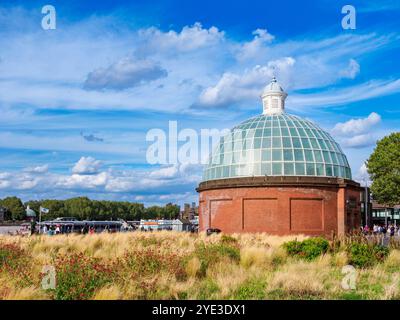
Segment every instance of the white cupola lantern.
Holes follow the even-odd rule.
[[[277,81],[275,77],[274,77],[269,84],[265,87],[261,96],[263,104],[263,114],[269,115],[280,114],[284,113],[285,104],[285,100],[288,94],[285,92]]]

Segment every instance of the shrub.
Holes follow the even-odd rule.
[[[266,292],[266,282],[260,279],[251,279],[246,281],[241,285],[239,287],[235,292],[234,295],[234,299],[241,300],[261,300],[265,298]]]
[[[377,261],[378,262],[383,262],[388,256],[390,252],[389,248],[381,245],[377,245],[373,247],[373,251],[375,258]]]
[[[389,249],[381,245],[372,245],[365,243],[358,243],[354,242],[349,244],[347,249],[349,256],[349,263],[358,267],[364,268],[372,266],[377,263],[382,262],[385,260],[389,253]]]
[[[291,256],[296,256],[304,259],[310,261],[323,254],[326,253],[329,247],[329,242],[323,238],[318,237],[316,238],[310,238],[300,242],[296,240],[290,241],[283,244],[283,246],[287,252]]]
[[[229,245],[220,243],[214,244],[205,245],[204,243],[201,243],[196,246],[194,254],[200,261],[200,269],[198,273],[199,276],[205,276],[209,266],[216,263],[220,261],[224,258],[228,258],[237,263],[240,259],[240,252],[238,246],[234,245]]]
[[[17,245],[15,244],[0,243],[0,274],[4,272],[8,274],[13,278],[14,282],[18,287],[22,287],[34,285],[37,279],[32,275],[32,261],[30,256],[27,252]]]
[[[125,265],[129,268],[129,272],[133,274],[133,277],[140,277],[150,275],[155,275],[162,271],[173,273],[178,280],[183,280],[185,276],[185,272],[184,267],[182,262],[183,258],[178,255],[174,253],[165,253],[160,250],[154,249],[146,249],[144,250],[137,250],[131,251],[126,253],[123,260]]]
[[[220,242],[223,244],[228,244],[228,245],[232,244],[234,245],[238,243],[238,240],[235,238],[229,235],[222,234]]]
[[[24,250],[23,250],[18,246],[16,244],[12,244],[0,243],[0,271],[3,270],[10,269],[16,267],[23,258],[24,258],[25,254]]]
[[[374,263],[372,250],[368,244],[362,243],[353,243],[348,246],[349,262],[351,264],[360,267],[366,267],[371,265]]]
[[[82,254],[74,254],[70,256],[60,256],[56,258],[54,262],[56,270],[56,287],[54,290],[54,295],[57,300],[83,300],[90,299],[97,290],[111,283],[115,276],[114,272],[114,268],[95,258],[85,256]]]
[[[283,246],[288,254],[288,255],[293,256],[299,255],[302,251],[302,242],[296,241],[298,240],[292,240],[294,241],[290,241],[283,244]]]
[[[194,289],[196,293],[197,290],[197,295],[196,299],[203,300],[210,300],[214,298],[215,300],[215,295],[217,295],[219,291],[219,288],[217,284],[212,280],[207,278],[199,284],[199,287]]]

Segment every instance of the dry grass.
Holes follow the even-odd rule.
[[[0,236],[0,244],[12,244],[23,250],[26,259],[15,260],[16,268],[0,268],[0,299],[22,300],[27,299],[54,299],[77,287],[75,281],[86,281],[86,277],[91,277],[94,287],[93,291],[83,291],[73,297],[83,299],[107,300],[126,299],[383,299],[400,299],[400,250],[393,250],[385,262],[373,268],[357,271],[357,290],[347,291],[341,288],[342,275],[340,270],[349,262],[346,252],[342,250],[335,254],[327,254],[309,262],[289,257],[282,247],[283,243],[294,239],[303,240],[305,236],[289,237],[281,237],[262,234],[233,234],[226,243],[221,235],[213,235],[166,232],[148,233],[137,233],[111,234],[20,237]],[[65,286],[65,291],[45,291],[41,289],[41,270],[44,265],[52,265],[56,263],[71,265],[71,269],[67,268],[59,286]],[[204,253],[199,253],[198,248],[202,245],[214,250],[211,257]],[[71,261],[57,262],[63,257],[75,257]],[[234,259],[237,251],[238,259]]]
[[[115,285],[111,285],[103,288],[100,288],[95,294],[93,298],[93,300],[119,300],[123,298],[122,293],[119,287]]]

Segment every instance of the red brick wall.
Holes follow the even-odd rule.
[[[278,235],[291,234],[304,234],[315,235],[322,234],[331,235],[333,231],[338,233],[338,211],[347,209],[337,207],[345,204],[344,197],[353,196],[358,192],[350,190],[347,194],[343,194],[343,203],[338,197],[338,191],[342,188],[332,187],[242,187],[238,188],[231,188],[200,191],[200,206],[199,215],[201,231],[211,228],[217,228],[227,233],[240,232],[265,232]]]
[[[351,231],[356,229],[357,230],[360,228],[361,224],[361,211],[360,192],[362,192],[358,189],[348,188],[346,190],[346,200],[348,200],[346,207],[346,232],[351,232]]]

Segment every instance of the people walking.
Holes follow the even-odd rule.
[[[393,237],[395,234],[395,228],[393,224],[389,227],[390,235],[390,237]]]
[[[382,226],[382,233],[385,238],[386,236],[387,230],[386,226]]]

